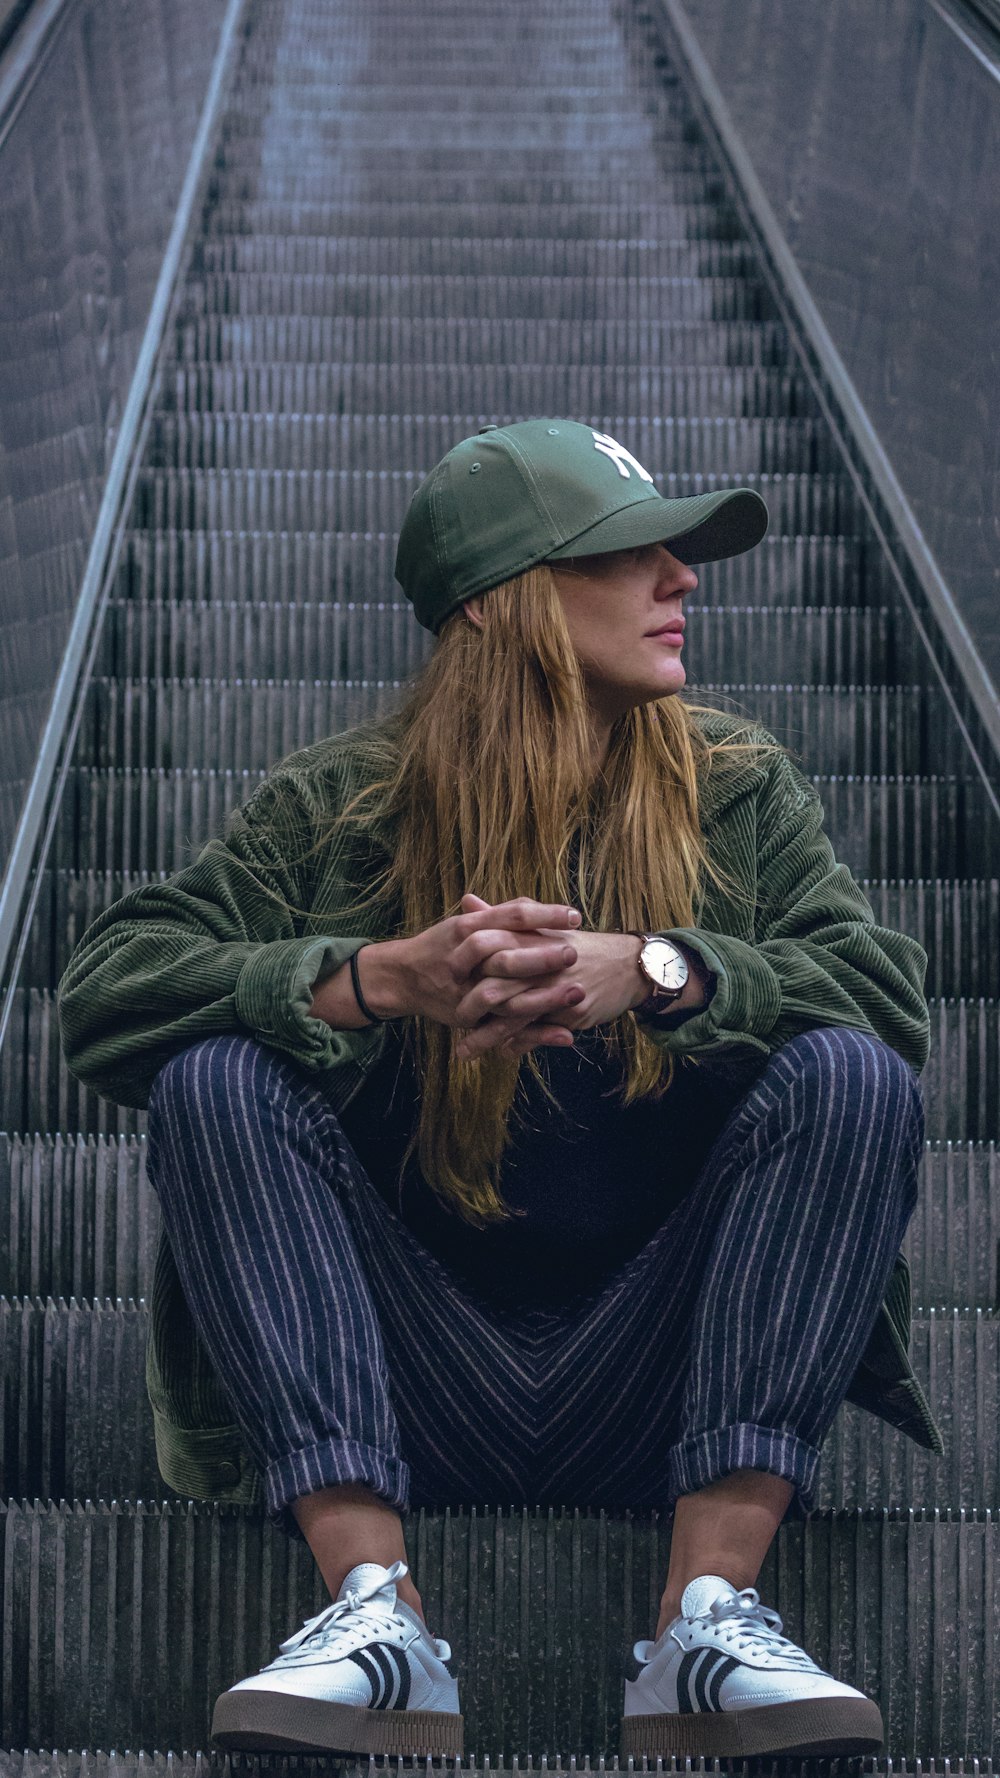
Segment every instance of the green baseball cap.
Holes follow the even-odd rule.
[[[566,419],[537,419],[504,426],[488,426],[455,445],[420,484],[408,508],[399,538],[394,572],[421,625],[437,634],[446,616],[470,596],[499,584],[539,562],[613,551],[663,541],[687,564],[703,563],[741,554],[761,541],[769,524],[766,504],[754,489],[735,488],[668,500],[657,491],[651,474],[617,440],[590,426]]]

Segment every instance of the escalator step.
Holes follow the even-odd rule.
[[[77,765],[69,770],[63,803],[54,832],[51,863],[57,868],[178,870],[188,858],[198,834],[221,830],[224,815],[265,775],[264,770],[166,769],[105,772]],[[932,776],[918,780],[892,775],[861,779],[812,775],[824,807],[826,831],[836,854],[858,874],[874,876],[996,875],[1000,869],[995,813],[983,781]],[[329,687],[329,734],[383,715],[398,702],[398,686],[381,680]],[[731,695],[774,732],[766,717],[766,687],[704,687],[706,693]],[[771,698],[783,701],[783,688],[774,687]]]
[[[68,1071],[61,1050],[53,991],[19,987],[11,995],[12,1029],[23,1033],[24,1051],[16,1055],[10,1043],[0,1053],[0,1129],[23,1134],[44,1130],[128,1135],[140,1129],[138,1118],[148,1100],[148,1086],[141,1107],[133,1103],[113,1104],[86,1087]],[[930,1031],[930,1053],[920,1077],[926,1113],[925,1137],[930,1141],[996,1141],[995,1103],[1000,1086],[1000,999],[957,995],[943,998],[927,996]],[[182,848],[175,842],[170,868],[174,870]],[[141,791],[159,781],[145,778],[137,787]],[[184,829],[185,845],[192,828]],[[183,776],[177,791],[187,786]]]
[[[276,276],[321,276],[502,278],[512,286],[515,279],[595,279],[757,278],[758,272],[752,251],[745,241],[654,238],[570,239],[542,235],[531,238],[477,236],[467,240],[452,235],[395,237],[367,233],[356,236],[296,235],[214,238],[196,246],[192,270],[195,277]]]
[[[252,1509],[93,1503],[7,1507],[3,1513],[8,1630],[4,1706],[5,1736],[19,1747],[202,1747],[218,1691],[272,1659],[279,1641],[327,1603],[320,1575],[304,1542],[287,1538]],[[477,1508],[407,1514],[403,1524],[428,1622],[452,1643],[469,1749],[504,1741],[503,1755],[617,1750],[624,1660],[635,1637],[652,1632],[667,1566],[669,1533],[666,1515]],[[991,1745],[993,1644],[1000,1605],[1000,1555],[996,1520],[973,1511],[960,1519],[936,1510],[824,1513],[782,1525],[763,1565],[759,1591],[821,1666],[880,1699],[888,1744],[910,1759]],[[959,1662],[945,1627],[961,1621],[965,1657]],[[823,1580],[803,1591],[803,1573]],[[23,1676],[15,1692],[7,1676]]]
[[[872,879],[860,873],[856,879],[873,908],[876,924],[893,930],[911,932],[928,956],[925,991],[931,998],[976,997],[994,958],[1000,951],[1000,879]],[[54,990],[79,939],[102,911],[141,883],[162,879],[149,871],[123,872],[45,870],[39,889],[39,908],[51,917],[51,923],[30,936],[25,976],[35,987]],[[943,1301],[932,1293],[921,1299],[927,1302]],[[76,1285],[59,1286],[67,1295]],[[31,1289],[48,1291],[50,1286],[33,1285]]]
[[[546,233],[561,241],[640,238],[721,241],[739,240],[743,231],[729,202],[669,201],[660,194],[643,204],[630,196],[618,204],[610,203],[604,187],[590,202],[548,203],[542,215],[537,206],[513,199],[504,202],[492,191],[480,201],[440,199],[428,192],[403,208],[389,200],[349,202],[342,196],[314,203],[272,204],[255,198],[236,203],[220,198],[205,218],[205,242],[221,237],[298,236],[333,238],[363,236],[398,239],[452,236],[457,243],[478,237],[535,236],[544,222]]]
[[[176,369],[158,393],[161,410],[176,412],[328,413],[500,411],[528,415],[552,414],[587,420],[620,404],[625,412],[729,419],[813,417],[814,406],[806,381],[792,372],[773,369],[712,366],[649,369],[550,364],[510,365],[355,363],[301,365],[203,362]]]
[[[0,1129],[0,1282],[6,1295],[138,1299],[149,1295],[159,1222],[158,1202],[145,1174],[145,1144],[134,1135],[11,1135]],[[917,1311],[990,1306],[1000,1302],[1000,1149],[995,1141],[926,1139],[918,1204],[903,1244],[912,1272],[912,1299]],[[999,912],[996,883],[937,887],[932,905],[941,906],[949,888],[967,911],[966,927],[988,922],[995,941]],[[83,909],[76,930],[140,880],[118,878],[102,898],[85,879],[63,879],[61,887],[88,891],[71,899]],[[867,891],[882,924],[915,907],[924,885]],[[35,1000],[31,1036],[38,1040],[53,997]],[[926,1070],[920,1081],[926,1096],[930,1075]],[[966,1041],[977,1034],[966,1021]],[[973,1461],[971,1448],[961,1460]]]
[[[251,588],[259,599],[281,599],[293,610],[296,604],[336,599],[365,603],[381,592],[386,603],[399,603],[403,596],[393,577],[397,537],[391,532],[356,534],[326,530],[293,534],[263,531],[157,530],[129,531],[115,586],[123,600],[181,600],[188,604],[246,597]],[[890,591],[882,553],[867,538],[824,535],[780,536],[771,531],[753,552],[698,568],[700,589],[720,611],[747,605],[777,613],[784,607],[865,606],[878,609]],[[916,653],[903,654],[913,641],[912,626],[893,625],[896,664],[926,665]]]
[[[4,1498],[60,1500],[158,1498],[168,1494],[157,1469],[152,1417],[144,1382],[148,1319],[146,1308],[131,1302],[83,1304],[0,1297],[0,1485]],[[1000,1316],[966,1308],[914,1316],[910,1357],[945,1443],[944,1455],[936,1456],[870,1413],[849,1403],[842,1404],[825,1442],[816,1499],[819,1509],[865,1506],[875,1492],[885,1508],[899,1508],[917,1500],[951,1508],[1000,1508],[1000,1453],[993,1433],[1000,1413]]]
[[[364,320],[376,314],[382,323],[416,318],[446,322],[477,321],[482,327],[516,318],[522,325],[540,322],[638,328],[683,322],[759,321],[774,318],[774,306],[763,285],[746,279],[719,278],[597,277],[592,279],[423,276],[345,275],[246,274],[188,279],[177,317],[178,329],[203,316],[265,317],[272,323],[317,316],[335,324],[340,317]]]
[[[380,470],[279,471],[230,469],[204,470],[142,468],[138,474],[131,523],[137,527],[161,529],[225,529],[390,531],[398,532],[413,493],[433,462],[408,469]],[[652,474],[661,494],[672,499],[729,487],[749,486],[758,490],[768,506],[771,531],[778,534],[859,535],[863,529],[858,497],[846,475],[773,475],[746,470],[740,474],[724,473]]]
[[[266,646],[249,645],[260,665],[252,680],[211,678],[207,661],[197,678],[144,680],[93,678],[88,686],[75,756],[77,767],[111,770],[198,768],[209,757],[217,769],[266,769],[277,759],[308,745],[317,735],[335,733],[346,684],[373,681],[376,671],[400,685],[418,671],[430,649],[413,645],[413,625],[400,608],[338,610],[313,658],[308,679],[275,679],[268,673]],[[807,776],[842,774],[865,776],[923,774],[932,760],[941,781],[949,768],[933,732],[934,692],[921,687],[853,684],[817,685],[798,680],[753,685],[753,716],[799,759]],[[688,683],[694,700],[728,681],[709,677]],[[738,632],[726,652],[738,662]],[[995,824],[996,855],[1000,856],[1000,828]],[[699,635],[699,655],[712,654]],[[959,756],[951,764],[956,775],[962,764]]]
[[[534,362],[541,358],[566,365],[623,362],[635,368],[652,369],[674,365],[759,366],[788,367],[788,335],[782,323],[666,321],[646,325],[612,320],[604,323],[581,322],[576,325],[508,318],[499,320],[356,317],[230,317],[211,315],[176,324],[177,360],[182,364],[203,360],[325,363],[340,362],[447,362],[469,366]]]
[[[370,678],[381,670],[401,679],[433,651],[433,637],[414,638],[411,608],[401,599],[285,603],[280,597],[195,604],[181,599],[183,581],[174,578],[174,599],[117,599],[109,601],[97,677],[130,680],[196,677],[208,680],[297,680]],[[867,686],[869,703],[884,689],[897,705],[905,690],[892,681],[894,611],[858,607],[809,609],[699,604],[688,594],[684,606],[688,627],[683,653],[690,691],[696,696],[698,679],[716,683],[734,680],[742,670],[753,679],[767,673],[775,683]],[[865,741],[855,755],[856,761],[880,759],[880,763],[834,768],[872,771],[893,760],[872,750],[876,743]],[[920,769],[912,754],[899,769]],[[916,705],[921,687],[904,688]],[[935,763],[942,764],[940,751],[935,743]]]
[[[147,469],[168,468],[329,472],[349,465],[353,472],[405,470],[417,462],[431,465],[459,440],[480,430],[480,415],[395,412],[368,416],[282,413],[178,414],[161,412],[153,415],[145,460]],[[641,417],[611,413],[584,422],[627,443],[639,460],[659,474],[695,476],[710,461],[716,473],[732,475],[834,475],[841,466],[827,427],[816,418],[753,418]],[[506,425],[529,416],[498,412],[495,423]]]
[[[557,173],[541,155],[533,172],[512,169],[505,154],[501,166],[458,172],[446,151],[440,154],[440,168],[416,170],[407,154],[404,166],[358,170],[338,167],[335,182],[338,203],[421,204],[430,200],[439,205],[512,205],[526,207],[537,229],[545,207],[587,204],[603,206],[730,203],[729,195],[721,173],[680,171],[668,174],[638,169],[634,155],[626,158],[617,176],[604,157],[588,155],[575,175]],[[229,169],[213,172],[206,182],[206,201],[211,205],[247,201],[275,206],[296,205],[316,206],[328,201],[333,177],[329,171],[296,177],[294,169],[286,168],[267,177],[256,171]]]

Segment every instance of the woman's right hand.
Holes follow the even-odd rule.
[[[448,917],[404,941],[409,982],[408,1012],[436,1020],[456,1030],[471,1029],[490,1016],[503,1022],[502,1005],[516,995],[524,996],[526,980],[532,982],[530,1010],[509,1021],[512,1036],[530,1026],[533,1043],[572,1044],[575,1033],[557,1022],[559,1007],[575,1005],[584,997],[584,988],[567,980],[565,971],[578,958],[571,934],[579,925],[579,913],[563,904],[546,904],[523,897],[493,906],[470,894],[463,898],[466,903],[479,903],[466,912]],[[492,975],[482,980],[475,974],[482,962],[503,950],[505,979]],[[538,928],[566,927],[567,940],[543,936]]]

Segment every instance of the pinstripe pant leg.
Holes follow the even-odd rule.
[[[850,1027],[811,1029],[780,1047],[727,1121],[695,1186],[656,1234],[552,1345],[546,1385],[547,1437],[540,1475],[546,1497],[563,1493],[620,1506],[664,1506],[736,1469],[759,1468],[792,1480],[805,1510],[812,1506],[821,1445],[863,1353],[916,1202],[918,1171],[924,1143],[924,1109],[917,1075],[890,1045]]]
[[[159,1197],[164,1222],[193,1322],[263,1476],[268,1512],[292,1530],[287,1504],[305,1493],[336,1482],[361,1482],[398,1508],[406,1505],[410,1471],[401,1454],[378,1323],[336,1188],[338,1174],[346,1167],[346,1142],[300,1115],[285,1060],[248,1037],[221,1036],[197,1043],[171,1059],[155,1077],[149,1104],[146,1169]]]
[[[531,1500],[531,1467],[539,1435],[537,1365],[532,1341],[496,1325],[376,1192],[315,1079],[279,1053],[235,1034],[202,1041],[170,1060],[154,1080],[149,1106],[146,1171],[158,1194],[184,1294],[199,1336],[264,1478],[268,1511],[296,1536],[290,1501],[328,1484],[361,1481],[394,1506]]]

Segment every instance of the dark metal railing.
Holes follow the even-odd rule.
[[[16,86],[0,92],[0,790],[0,988],[15,979],[32,869],[44,854],[88,662],[99,628],[101,602],[148,412],[158,353],[216,123],[243,0],[69,0],[45,5],[27,21],[10,55],[20,57]],[[9,996],[0,1012],[1,1045]]]
[[[993,68],[944,17],[945,0],[886,0],[875,27],[867,0],[832,0],[822,8],[801,8],[795,0],[650,0],[646,10],[661,23],[670,52],[689,73],[699,116],[729,172],[738,209],[769,271],[773,292],[856,476],[939,680],[986,784],[996,784],[1000,744],[1000,632],[997,628],[995,522],[990,505],[1000,469],[1000,351],[995,324],[995,294],[1000,270],[1000,88]]]

